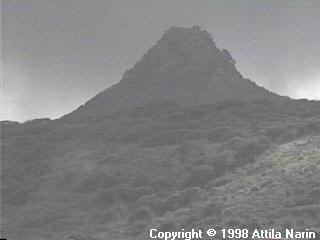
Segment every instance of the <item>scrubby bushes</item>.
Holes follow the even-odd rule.
[[[185,112],[184,112],[170,116],[170,120],[173,121],[185,121],[196,120],[204,118],[210,114],[211,114],[211,111],[208,109],[197,109],[193,110],[188,110]]]
[[[191,140],[203,138],[205,136],[203,131],[189,130],[173,130],[171,131],[159,131],[143,141],[143,146],[151,147],[172,145]]]
[[[166,232],[175,231],[176,227],[175,223],[173,222],[165,222],[161,224],[160,224],[158,228],[157,228],[159,232]]]
[[[128,219],[129,223],[133,223],[143,221],[145,221],[151,218],[152,216],[152,214],[150,210],[149,209],[145,207],[141,207],[141,208],[136,209]]]
[[[237,108],[241,107],[245,105],[245,102],[241,101],[237,99],[230,99],[232,100],[228,100],[222,101],[216,104],[214,109],[216,110],[214,111],[219,111],[227,109],[236,108]]]
[[[255,157],[262,153],[269,148],[270,144],[267,138],[262,136],[263,137],[251,138],[247,140],[246,142],[244,138],[244,142],[241,146],[237,151],[235,157],[234,155],[235,161],[235,165],[240,166],[247,163],[253,162],[255,159]]]
[[[112,175],[108,173],[103,172],[100,172],[96,173],[91,173],[83,180],[79,183],[77,183],[73,189],[75,192],[84,193],[92,192],[100,188],[108,188],[118,183],[118,180]]]
[[[219,174],[214,168],[206,166],[201,166],[193,169],[189,175],[184,182],[183,186],[186,187],[202,187],[207,183],[214,178],[219,176]]]
[[[152,209],[157,215],[161,216],[167,212],[175,211],[175,210],[184,208],[189,206],[194,202],[201,197],[201,189],[199,188],[187,188],[187,189],[179,191],[177,191],[164,198],[158,197],[157,199],[156,195],[151,195],[144,197],[139,200],[139,205],[146,206],[147,206]]]
[[[310,199],[313,203],[317,203],[320,202],[320,188],[316,188],[314,189],[313,189],[308,192],[308,197],[307,195],[308,199]]]
[[[95,195],[94,199],[93,204],[98,207],[103,206],[107,207],[110,206],[116,202],[116,198],[114,193],[112,191],[108,190],[101,190]]]
[[[20,189],[16,190],[11,193],[8,193],[2,197],[4,197],[4,202],[11,205],[22,205],[27,203],[31,198],[31,194],[29,189]]]
[[[54,205],[55,209],[44,209],[46,208],[39,209],[35,208],[33,209],[32,207],[26,211],[26,215],[22,216],[20,216],[19,220],[19,224],[18,224],[20,229],[28,229],[33,228],[44,229],[54,222],[65,218],[66,214],[66,213],[65,209],[61,206]]]
[[[136,223],[129,227],[128,232],[128,234],[132,237],[136,237],[140,235],[144,232],[145,232],[147,228],[147,224],[143,222],[139,222],[137,223]]]
[[[49,224],[48,225],[46,228],[48,230],[55,233],[59,232],[60,233],[64,233],[64,234],[69,232],[72,227],[73,227],[75,223],[74,223],[73,219],[61,218],[63,219],[58,219]]]
[[[142,186],[146,186],[150,184],[153,179],[149,176],[144,174],[140,174],[136,176],[132,179],[132,181],[131,185],[135,187]]]
[[[95,214],[94,214],[93,218],[96,223],[101,224],[106,224],[112,222],[115,218],[112,212],[99,212]]]
[[[43,218],[21,221],[20,228],[27,229],[42,227],[54,232],[67,233],[79,223],[83,224],[90,223],[101,232],[110,232],[110,238],[126,231],[133,236],[137,236],[154,224],[164,230],[173,229],[180,225],[198,227],[204,224],[224,224],[232,227],[251,222],[250,215],[259,214],[260,206],[265,207],[274,199],[263,201],[259,198],[273,190],[276,195],[280,180],[285,179],[285,184],[292,184],[292,178],[285,178],[287,171],[280,176],[284,179],[269,179],[273,184],[267,187],[259,185],[259,191],[253,192],[237,186],[238,174],[244,172],[249,175],[273,165],[273,161],[267,162],[260,168],[251,169],[249,164],[271,146],[312,134],[319,134],[319,114],[302,120],[301,115],[311,115],[313,111],[299,107],[299,112],[294,114],[295,107],[285,110],[267,101],[241,104],[232,101],[212,106],[201,106],[199,110],[192,108],[164,107],[157,110],[152,107],[129,113],[123,112],[92,124],[66,125],[58,123],[53,127],[43,125],[30,131],[23,131],[12,126],[5,134],[9,137],[4,145],[3,164],[3,183],[2,195],[5,208],[22,215],[37,215],[37,213],[26,214],[28,208],[39,203],[39,208],[51,208],[56,210],[60,207],[51,207],[56,202],[60,201],[73,212],[57,219]],[[319,189],[310,187],[298,192],[289,190],[288,200],[281,200],[279,204],[281,208],[302,218],[318,221],[311,206],[319,202]],[[245,211],[252,210],[247,205],[246,199],[252,200],[255,209],[245,214],[239,210],[239,218],[234,220],[233,206],[243,206]],[[311,208],[301,217],[301,211],[290,212],[289,208],[302,208],[306,205]],[[213,200],[215,195],[224,196],[224,199]],[[126,230],[122,229],[127,220],[130,225]],[[10,216],[9,222],[15,222],[16,216]],[[308,160],[301,152],[301,162]],[[316,179],[316,169],[314,173],[310,178]],[[261,178],[268,178],[265,171]],[[245,180],[242,186],[247,186]]]
[[[215,142],[220,142],[223,136],[224,136],[228,133],[230,133],[233,129],[232,127],[228,126],[219,126],[221,127],[217,127],[209,131],[207,137],[210,141]]]
[[[117,197],[119,200],[124,202],[128,204],[136,202],[139,198],[143,197],[143,196],[151,194],[153,191],[154,190],[150,187],[139,187],[131,188],[133,187],[129,187],[125,189],[122,189],[122,191],[118,191],[117,193]]]
[[[299,135],[298,131],[295,129],[291,129],[293,130],[289,130],[285,132],[284,132],[278,137],[281,142],[288,142],[293,140],[297,138]]]
[[[33,191],[29,187],[23,186],[19,186],[18,188],[14,189],[7,189],[1,193],[2,199],[4,203],[15,206],[25,204],[32,199],[32,195]]]
[[[216,216],[222,214],[223,204],[220,202],[214,202],[212,203],[211,203],[204,207],[202,211],[202,216],[206,218],[209,217]]]
[[[101,191],[96,197],[97,204],[101,205],[105,204],[108,205],[112,204],[116,201],[119,203],[132,204],[134,203],[140,198],[147,195],[152,194],[153,190],[151,187],[142,186],[140,187],[133,187],[127,184],[119,184],[111,187],[106,190]]]
[[[123,134],[122,135],[118,137],[116,141],[120,143],[127,143],[125,144],[134,143],[138,143],[152,134],[152,131],[151,131],[147,129],[144,129],[140,130],[133,130],[130,132]]]
[[[255,219],[249,220],[250,219],[246,219],[240,226],[241,229],[247,229],[251,231],[252,231],[256,229],[262,229],[261,222],[260,224],[259,220]]]

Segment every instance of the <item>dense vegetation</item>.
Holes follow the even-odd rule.
[[[98,120],[79,123],[69,123],[62,120],[42,120],[30,121],[22,124],[6,122],[2,126],[2,194],[4,235],[10,239],[66,239],[73,236],[82,239],[145,239],[149,228],[154,227],[164,230],[233,226],[252,228],[268,226],[278,228],[293,226],[297,228],[320,227],[319,151],[320,117],[320,106],[319,102],[284,100],[276,104],[270,101],[262,99],[250,101],[239,101],[231,100],[191,107],[180,106],[173,102],[150,104],[124,112],[120,111]]]
[[[171,27],[163,36],[123,77],[119,83],[105,90],[71,113],[57,120],[39,119],[24,123],[2,122],[2,174],[3,236],[12,240],[50,240],[73,239],[79,240],[134,239],[148,239],[147,235],[150,228],[166,231],[196,228],[223,227],[258,228],[262,229],[293,227],[297,229],[320,227],[320,163],[320,103],[315,101],[294,100],[271,93],[242,76],[235,68],[235,63],[228,51],[218,49],[209,34],[198,27],[190,29]]]

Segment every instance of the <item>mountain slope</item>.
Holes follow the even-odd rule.
[[[1,184],[2,226],[1,232],[4,238],[15,240],[106,239],[145,239],[150,228],[177,231],[181,229],[218,227],[279,228],[291,225],[297,228],[320,227],[319,198],[319,167],[320,105],[318,101],[294,100],[273,94],[245,79],[236,71],[233,60],[227,52],[218,50],[207,33],[196,27],[192,29],[171,28],[153,48],[130,70],[126,73],[120,83],[102,92],[82,107],[58,120],[38,119],[21,124],[13,122],[2,122]]]
[[[235,69],[235,62],[227,50],[222,51],[217,48],[211,37],[206,31],[202,31],[199,27],[194,27],[190,29],[171,27],[155,45],[129,70],[124,75],[122,80],[117,84],[99,94],[84,105],[72,113],[64,117],[63,119],[76,122],[82,120],[93,118],[103,118],[112,112],[126,110],[149,103],[168,101],[172,101],[182,105],[194,105],[207,103],[211,104],[228,99],[250,100],[259,98],[277,100],[283,99],[278,96],[267,91],[249,80],[243,78],[239,72]]]
[[[320,166],[320,137],[309,137],[278,146],[260,156],[254,164],[249,164],[235,172],[227,174],[221,178],[212,180],[203,188],[195,188],[189,189],[191,195],[187,195],[185,191],[178,191],[164,199],[168,207],[174,203],[180,206],[167,212],[164,216],[156,217],[151,220],[143,222],[146,229],[154,228],[173,229],[177,230],[184,229],[236,228],[247,229],[251,232],[255,229],[274,229],[278,231],[282,231],[287,228],[292,228],[299,232],[309,228],[320,229],[319,219],[320,213]],[[147,206],[149,198],[143,198],[138,201],[137,205]],[[148,234],[141,233],[136,239],[148,238]],[[127,236],[120,227],[117,232],[123,237]],[[106,232],[95,236],[112,236]],[[126,223],[117,222],[122,228]],[[222,240],[221,234],[216,237]],[[138,226],[133,222],[129,222],[133,225]],[[129,226],[128,232],[132,231]]]

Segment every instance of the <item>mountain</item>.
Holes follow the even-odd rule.
[[[199,26],[189,29],[176,27],[172,27],[165,32],[163,36],[130,70],[126,71],[121,81],[117,84],[109,88],[102,92],[75,111],[63,118],[74,122],[92,118],[103,118],[113,112],[126,110],[149,103],[157,103],[167,101],[171,101],[183,105],[196,105],[208,103],[211,104],[228,99],[248,100],[257,99],[265,99],[280,100],[280,97],[258,86],[253,82],[242,77],[240,73],[236,70],[235,61],[231,56],[227,50],[221,50],[217,48],[211,37],[206,31],[202,31]]]
[[[206,32],[197,27],[190,29],[172,27],[164,35],[123,78],[119,83],[102,92],[75,111],[57,120],[37,119],[20,124],[15,122],[5,121],[1,123],[1,237],[13,240],[49,240],[72,239],[83,240],[130,239],[137,240],[149,238],[149,230],[154,227],[160,231],[174,231],[215,228],[278,229],[292,228],[298,230],[320,228],[320,176],[319,171],[320,151],[320,103],[316,101],[294,100],[274,94],[245,79],[237,72],[234,61],[226,50],[220,51]]]

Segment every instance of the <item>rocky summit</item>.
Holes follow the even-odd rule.
[[[158,234],[166,232],[204,232],[209,229],[247,229],[251,234],[256,231],[293,229],[297,231],[320,228],[320,103],[316,101],[294,100],[274,94],[243,78],[235,67],[235,61],[226,50],[219,50],[208,33],[195,26],[190,29],[171,27],[163,36],[123,77],[119,83],[105,90],[73,112],[57,120],[37,119],[21,123],[7,121],[2,123],[1,184],[2,224],[1,237],[13,240],[51,240],[72,239],[83,240],[130,239],[135,240],[148,239],[150,230]],[[220,234],[215,239],[223,239]]]

